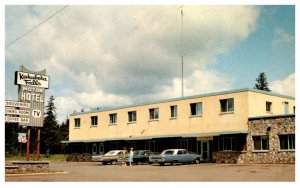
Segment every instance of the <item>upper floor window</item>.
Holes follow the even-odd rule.
[[[80,128],[80,118],[76,118],[74,119],[75,123],[75,128]]]
[[[98,124],[98,116],[91,116],[91,126],[97,126]]]
[[[279,135],[280,145],[280,149],[283,150],[290,150],[295,149],[295,134],[291,134],[287,135]]]
[[[266,111],[268,112],[272,112],[272,102],[268,102],[267,100],[266,105]]]
[[[171,114],[171,118],[176,118],[177,116],[177,105],[173,105],[175,106],[170,106]]]
[[[269,150],[269,136],[265,135],[261,136],[254,136],[252,137],[254,146],[254,150]]]
[[[220,100],[221,112],[233,112],[234,110],[234,99],[232,98],[228,99],[224,99]]]
[[[115,114],[109,114],[110,118],[110,124],[116,124],[117,122],[117,113],[113,113]]]
[[[151,108],[153,109],[149,109],[150,120],[155,120],[159,119],[159,108]]]
[[[193,116],[198,115],[202,115],[202,102],[198,102],[200,103],[191,103],[190,106],[190,114]]]
[[[136,122],[136,111],[131,111],[129,112],[128,113],[128,122]]]

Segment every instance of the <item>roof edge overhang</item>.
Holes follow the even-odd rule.
[[[215,132],[200,133],[184,134],[165,135],[141,136],[142,137],[136,137],[130,136],[132,137],[114,138],[99,139],[83,140],[79,140],[61,141],[61,143],[69,144],[67,143],[90,143],[97,142],[116,141],[132,141],[145,140],[169,138],[184,138],[199,137],[203,137],[216,136],[232,134],[246,134],[249,132],[246,130],[236,130],[238,131],[233,131]]]

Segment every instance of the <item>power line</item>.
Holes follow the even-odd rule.
[[[59,13],[69,6],[70,5],[67,5],[65,6],[50,16],[36,26],[31,29],[19,37],[18,37],[14,40],[6,45],[5,47],[7,47],[19,40],[30,33],[37,28],[46,22]]]

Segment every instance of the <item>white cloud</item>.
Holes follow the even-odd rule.
[[[178,6],[70,6],[23,38],[6,49],[6,62],[18,67],[21,63],[32,70],[46,69],[51,78],[50,88],[48,92],[55,96],[58,102],[57,109],[62,108],[62,113],[71,113],[74,109],[64,107],[65,101],[72,101],[72,107],[107,105],[136,102],[141,102],[145,100],[156,100],[162,97],[180,96],[180,66],[181,42],[180,38],[181,28],[181,15]],[[183,40],[185,64],[186,95],[195,94],[230,88],[232,83],[230,77],[207,68],[209,64],[214,63],[217,55],[227,53],[240,42],[246,39],[256,29],[256,22],[259,16],[259,9],[254,6],[184,6]],[[6,11],[6,36],[7,42],[12,40],[16,36],[20,36],[23,32],[33,27],[62,6],[31,6],[25,7],[7,6]]]
[[[270,83],[270,89],[275,92],[283,94],[290,96],[295,96],[295,73],[291,74],[284,79],[282,80],[276,80]]]

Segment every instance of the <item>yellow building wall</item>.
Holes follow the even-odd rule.
[[[289,102],[289,112],[293,114],[293,108],[295,105],[295,100],[247,90],[240,92],[207,96],[153,104],[125,108],[98,112],[88,112],[70,116],[69,141],[90,140],[101,140],[126,138],[130,138],[134,140],[135,137],[160,136],[188,134],[209,134],[232,131],[241,131],[246,132],[248,129],[247,124],[249,116],[250,117],[276,115],[280,115],[284,114],[284,102]],[[220,99],[234,98],[234,113],[220,113]],[[202,102],[202,116],[190,116],[190,103]],[[149,120],[149,108],[159,108],[159,120]],[[135,123],[128,123],[128,111],[137,111],[136,115],[137,119]],[[108,114],[117,113],[117,123],[110,126],[110,119]],[[170,106],[177,105],[177,118],[171,118],[171,113]],[[98,116],[98,126],[91,126],[91,116]],[[266,101],[272,102],[272,113],[266,112]],[[74,118],[81,118],[80,128],[74,128]]]
[[[231,131],[247,131],[248,109],[248,91],[243,92],[226,94],[189,99],[139,106],[113,110],[80,114],[70,116],[70,123],[69,140],[85,140],[123,138],[130,138],[148,136],[175,135],[186,134],[207,133],[211,133]],[[220,113],[220,99],[234,98],[234,113]],[[190,103],[202,102],[202,116],[190,116]],[[159,120],[149,120],[149,108],[159,108]],[[128,123],[128,111],[137,111],[137,119],[136,123]],[[117,123],[114,125],[110,125],[109,114],[113,113],[117,113]],[[170,106],[177,105],[177,118],[172,120]],[[97,127],[91,126],[91,116],[98,116],[98,123]],[[81,118],[81,124],[80,128],[74,128],[74,118]]]
[[[295,100],[287,97],[285,97],[270,95],[261,93],[253,92],[249,92],[249,117],[264,116],[277,115],[281,115],[285,114],[285,102],[287,102],[289,106],[288,114],[293,114],[294,112]],[[267,112],[266,109],[266,102],[272,102],[271,112]]]

